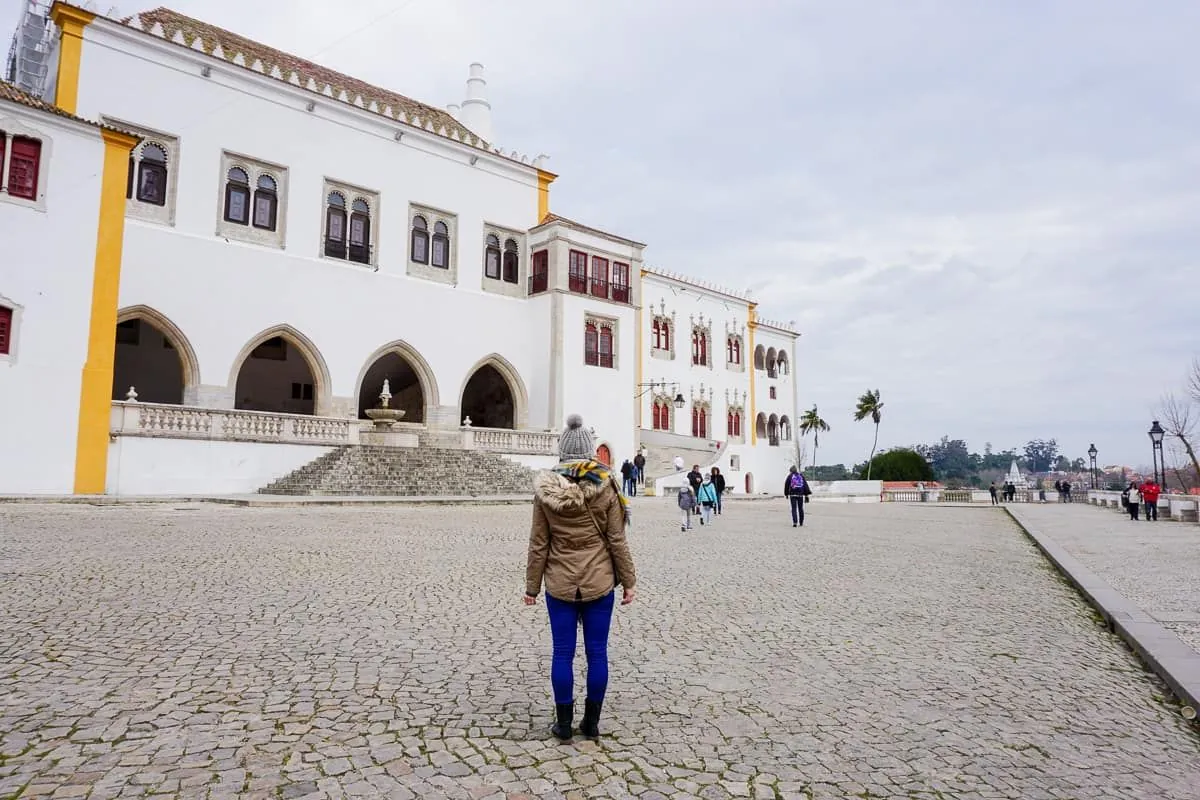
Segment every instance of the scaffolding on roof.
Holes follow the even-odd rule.
[[[24,0],[22,13],[15,30],[6,65],[5,79],[27,93],[39,98],[44,96],[53,41],[54,27],[50,20],[50,0]]]

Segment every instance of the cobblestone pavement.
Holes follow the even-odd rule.
[[[1100,578],[1176,634],[1200,653],[1200,525],[1163,519],[1153,522],[1131,520],[1127,513],[1080,504],[1049,504],[1045,506],[1023,505],[1016,509]]]
[[[1051,569],[1002,511],[984,508],[812,504],[808,526],[793,530],[781,502],[732,502],[716,525],[681,534],[670,501],[637,501],[633,548],[642,578],[638,603],[616,611],[603,740],[560,745],[550,740],[549,639],[545,608],[520,605],[528,506],[451,509],[241,509],[211,506],[84,507],[32,506],[0,508],[0,797],[179,797],[718,798],[1196,798],[1200,736],[1161,700],[1162,689]]]

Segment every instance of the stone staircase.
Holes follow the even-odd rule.
[[[533,470],[493,454],[477,451],[428,447],[410,448],[364,446],[342,446],[326,454],[259,490],[259,494],[286,495],[432,496],[475,496],[532,495]]]

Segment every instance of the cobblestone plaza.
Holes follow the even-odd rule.
[[[999,508],[813,504],[805,528],[792,529],[783,501],[732,502],[714,525],[682,534],[669,501],[638,500],[630,539],[640,576],[638,602],[616,611],[611,648],[611,683],[599,743],[550,739],[549,638],[545,607],[521,605],[529,506],[243,509],[210,505],[88,506],[0,506],[0,798],[165,796],[223,798],[441,797],[458,798],[1049,798],[1199,798],[1200,737],[1164,697],[1164,689],[1106,629]]]

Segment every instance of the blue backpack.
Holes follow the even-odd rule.
[[[802,492],[805,487],[805,478],[798,472],[791,475],[789,482],[789,488],[790,492],[795,493]]]

